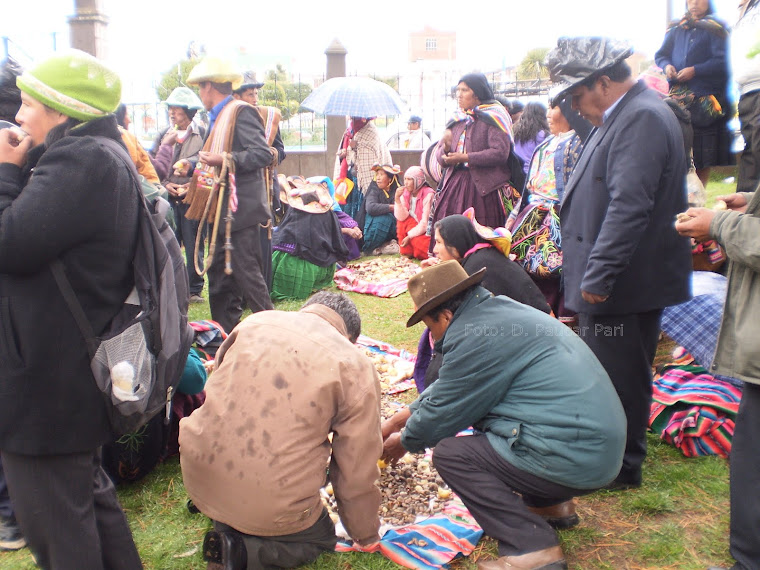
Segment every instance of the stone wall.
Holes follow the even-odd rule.
[[[288,152],[285,160],[278,168],[278,172],[287,176],[300,175],[306,177],[321,175],[326,175],[332,177],[333,173],[335,155],[331,152],[329,158],[325,150],[316,151],[298,150]],[[394,163],[399,165],[403,173],[409,167],[415,165],[419,166],[421,151],[417,150],[393,150],[391,153]]]

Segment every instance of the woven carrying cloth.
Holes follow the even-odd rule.
[[[201,162],[197,163],[185,200],[190,206],[186,214],[187,219],[200,220],[214,186],[219,184],[224,174],[234,180],[234,161],[229,157],[225,169],[221,166],[212,167]],[[232,99],[221,111],[208,138],[203,147],[202,151],[219,154],[231,152],[237,116],[243,107],[248,106],[245,102]],[[213,222],[216,214],[217,201],[214,200],[207,214],[207,221]],[[236,210],[237,197],[234,191],[234,186],[231,185],[229,198],[232,211]]]

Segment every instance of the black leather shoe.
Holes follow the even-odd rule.
[[[192,499],[188,499],[186,505],[188,511],[192,514],[199,514],[200,510],[196,507]]]
[[[210,531],[205,534],[203,545],[203,559],[208,563],[207,570],[246,570],[247,566],[247,552],[242,539],[239,535],[233,532],[224,532]]]
[[[620,475],[610,483],[602,488],[602,489],[610,491],[619,491],[632,489],[636,489],[641,487],[641,478],[628,478]]]

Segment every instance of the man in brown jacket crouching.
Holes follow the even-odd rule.
[[[341,294],[322,292],[311,297],[299,312],[266,311],[253,314],[235,328],[217,353],[217,367],[206,385],[206,403],[180,424],[181,465],[185,486],[196,507],[214,521],[214,529],[204,539],[204,556],[209,568],[229,570],[296,567],[317,558],[323,550],[333,550],[336,540],[333,523],[321,502],[319,490],[330,478],[344,527],[358,545],[367,546],[378,541],[380,494],[374,483],[380,474],[376,463],[382,452],[379,382],[373,365],[353,344],[360,332],[361,320],[353,302]]]

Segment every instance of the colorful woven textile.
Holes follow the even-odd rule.
[[[415,355],[404,349],[397,348],[392,345],[382,341],[380,341],[364,335],[360,335],[355,343],[379,352],[383,352],[403,359],[410,362],[415,362]]]
[[[516,256],[515,261],[524,267],[528,273],[536,278],[544,279],[560,273],[562,265],[561,237],[558,206],[544,203],[535,203],[527,206],[516,219],[514,228],[512,232],[513,240],[511,252]]]
[[[693,364],[665,365],[660,373],[654,379],[649,425],[665,441],[680,449],[685,456],[719,455],[727,458],[730,452],[735,420],[742,394],[741,389],[728,382],[715,379],[701,367]]]
[[[195,331],[195,349],[203,361],[213,361],[216,353],[219,347],[228,336],[222,327],[217,322],[210,320],[204,320],[200,321],[193,321],[189,323]]]
[[[442,513],[412,524],[387,531],[372,552],[379,552],[394,562],[407,568],[422,570],[435,570],[447,567],[448,562],[459,556],[468,556],[474,549],[483,534],[482,530],[458,499],[449,502]],[[358,550],[349,543],[339,541],[336,547],[336,552],[346,552]]]
[[[421,270],[419,266],[413,263],[406,263],[395,258],[384,256],[348,266],[335,272],[334,281],[338,289],[374,295],[379,297],[388,298],[395,297],[407,291],[407,282],[410,277]],[[364,269],[375,267],[386,274],[400,276],[396,277],[389,277],[376,281],[369,281],[369,275],[364,276]],[[398,270],[385,266],[396,262]]]
[[[498,128],[509,135],[511,141],[513,141],[512,127],[513,127],[511,118],[504,107],[499,102],[490,102],[481,104],[468,111],[457,109],[445,127],[449,128],[455,123],[461,121],[465,121],[469,124],[477,117]]]
[[[190,322],[191,327],[195,330],[195,342],[198,346],[203,347],[216,340],[220,342],[227,338],[227,334],[219,324],[211,320],[203,320],[199,321],[194,321]]]
[[[394,394],[403,392],[415,387],[415,383],[412,377],[413,369],[413,364],[416,358],[415,355],[403,349],[399,349],[387,343],[373,339],[364,335],[360,335],[357,340],[356,344],[363,347],[372,352],[385,355],[393,359],[398,359],[406,362],[402,365],[395,365],[395,368],[403,370],[408,367],[408,377],[392,383],[385,392],[389,394]]]

